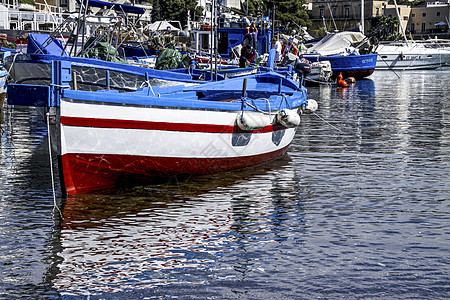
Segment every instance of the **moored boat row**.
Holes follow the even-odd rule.
[[[77,47],[79,37],[62,41],[51,35],[32,33],[28,35],[28,53],[15,53],[5,59],[6,70],[0,72],[0,80],[9,70],[8,105],[39,106],[49,125],[53,149],[59,158],[65,190],[69,195],[92,192],[122,184],[203,175],[240,169],[260,164],[277,158],[285,153],[295,134],[303,113],[313,112],[317,107],[316,102],[308,97],[304,85],[309,77],[313,83],[330,82],[331,78],[337,78],[343,83],[338,87],[346,87],[348,82],[368,77],[379,67],[380,59],[391,69],[400,67],[415,68],[415,62],[423,62],[425,58],[403,55],[400,62],[389,54],[380,54],[383,48],[372,44],[369,38],[358,32],[331,33],[306,51],[298,51],[296,38],[285,37],[283,51],[274,50],[259,56],[255,49],[267,48],[269,45],[254,47],[246,45],[235,57],[219,57],[216,52],[196,53],[184,52],[183,56],[175,50],[148,55],[144,58],[120,57],[119,51],[106,42],[103,49],[93,50],[102,39],[95,37]],[[237,43],[244,42],[246,28],[231,28]],[[449,61],[450,56],[439,55],[439,62],[429,51],[426,58],[433,58],[436,63],[427,67],[437,67]],[[237,58],[242,58],[248,52],[242,67],[235,65]],[[268,43],[270,33],[258,39]],[[96,55],[104,50],[106,56]],[[162,65],[170,67],[156,70]],[[157,61],[163,57],[168,61]],[[228,48],[237,46],[229,43]]]

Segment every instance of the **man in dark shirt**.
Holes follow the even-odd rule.
[[[242,48],[239,62],[239,66],[240,68],[244,68],[250,65],[250,63],[254,61],[256,54],[255,50],[249,45],[246,45],[246,46]]]

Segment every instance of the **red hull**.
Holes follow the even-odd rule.
[[[131,155],[68,154],[62,155],[62,166],[66,191],[68,195],[73,195],[92,192],[98,190],[116,187],[118,183],[134,181],[137,179],[143,179],[147,181],[158,180],[172,178],[176,176],[186,177],[218,173],[245,168],[267,162],[282,156],[286,152],[288,147],[287,146],[274,152],[252,156],[227,158],[185,158],[163,157],[129,156]]]
[[[371,69],[353,70],[340,71],[342,72],[333,71],[332,79],[336,79],[339,74],[342,74],[344,78],[353,77],[356,79],[362,79],[371,75],[372,75],[375,70],[375,68]]]

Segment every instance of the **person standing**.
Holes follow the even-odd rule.
[[[250,27],[248,28],[248,32],[252,37],[252,45],[253,49],[257,49],[257,39],[258,29],[256,27],[255,23],[251,23]]]
[[[282,46],[278,39],[274,37],[272,40],[272,49],[276,49],[275,62],[279,62],[281,59]]]

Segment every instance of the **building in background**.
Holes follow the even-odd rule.
[[[449,31],[449,22],[450,18],[449,3],[450,0],[426,0],[426,2],[416,7],[411,7],[408,5],[397,5],[401,23],[407,35],[416,39],[428,38],[436,36],[440,38],[450,38]],[[362,0],[313,0],[308,3],[310,8],[309,13],[312,24],[309,32],[314,32],[326,27],[328,31],[338,30],[339,31],[356,30],[361,27],[361,8]],[[383,16],[397,18],[397,13],[395,9],[395,3],[391,0],[364,0],[364,33],[368,34],[378,19]],[[401,25],[397,30],[401,33]]]
[[[409,21],[406,27],[406,33],[414,39],[422,39],[430,37],[450,38],[449,30],[450,26],[449,23],[450,17],[449,0],[442,1],[430,0],[419,6],[411,8],[411,12]]]
[[[317,30],[324,27],[325,24],[329,32],[335,30],[342,31],[346,31],[360,28],[362,19],[361,14],[361,10],[362,0],[335,0],[333,1],[325,0],[312,1],[310,15],[310,19],[313,24],[311,30]],[[364,33],[370,32],[374,19],[381,17],[383,14],[383,8],[388,4],[388,0],[366,0],[364,3]]]

